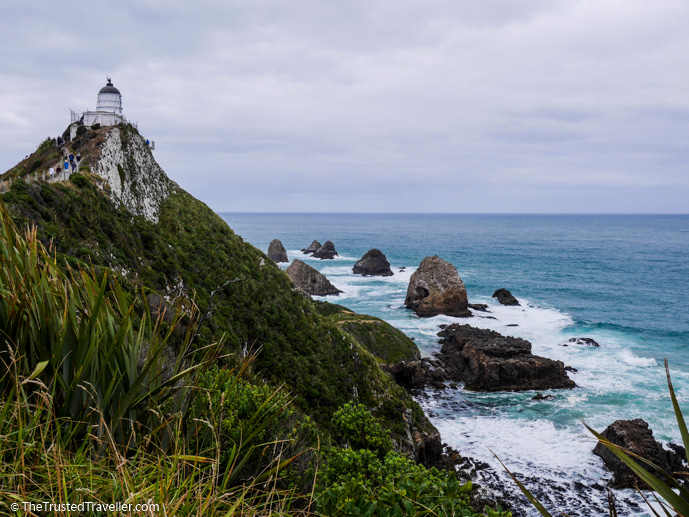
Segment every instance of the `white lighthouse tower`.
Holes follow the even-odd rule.
[[[122,108],[122,96],[119,90],[113,85],[110,77],[108,77],[106,85],[100,89],[97,99],[97,106],[95,111],[86,111],[80,114],[71,110],[71,122],[88,127],[98,124],[102,126],[112,126],[126,121]]]
[[[96,112],[112,112],[121,116],[122,114],[122,96],[119,90],[113,86],[111,79],[108,76],[106,85],[99,91]]]

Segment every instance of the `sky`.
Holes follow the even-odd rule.
[[[155,158],[174,181],[218,212],[453,212],[526,213],[689,213],[689,2],[683,0],[398,0],[394,1],[236,0],[203,1],[121,0],[117,2],[35,0],[0,4],[0,28],[4,43],[0,55],[0,172],[11,168],[46,137],[60,134],[70,121],[70,110],[95,109],[97,93],[109,76],[122,93],[124,113],[156,145]]]

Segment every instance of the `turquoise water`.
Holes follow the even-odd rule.
[[[437,325],[458,320],[442,316],[422,320],[402,306],[409,278],[424,256],[436,254],[455,265],[466,285],[471,303],[488,303],[495,321],[478,312],[468,323],[531,340],[535,354],[561,360],[580,371],[570,375],[580,388],[553,392],[555,400],[532,402],[533,393],[484,394],[450,390],[434,393],[420,401],[447,442],[464,454],[497,465],[488,447],[516,472],[539,479],[568,495],[553,496],[554,504],[573,515],[594,515],[602,511],[603,485],[609,476],[598,458],[590,454],[594,445],[580,419],[600,430],[617,419],[645,418],[661,441],[680,439],[673,422],[662,364],[666,357],[670,362],[680,403],[689,410],[689,215],[603,215],[311,214],[220,214],[238,234],[264,252],[273,238],[281,239],[291,259],[300,258],[323,272],[344,294],[328,299],[357,311],[381,317],[414,338],[425,356],[437,349]],[[394,277],[372,279],[352,275],[351,266],[370,248],[381,248],[394,268]],[[341,257],[333,261],[314,260],[300,253],[313,239],[333,241]],[[522,307],[502,307],[489,296],[500,287],[508,288],[522,303]],[[601,344],[600,348],[561,346],[572,336],[592,337]],[[644,514],[633,506],[634,494],[621,491],[618,496],[630,514]],[[583,506],[573,482],[589,487],[592,499]]]

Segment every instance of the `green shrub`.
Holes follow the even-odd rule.
[[[319,495],[317,502],[319,514],[327,516],[342,516],[361,515],[382,517],[421,516],[448,517],[453,516],[472,517],[478,515],[485,515],[489,517],[509,517],[512,513],[485,508],[484,513],[478,514],[469,506],[468,495],[472,488],[471,483],[461,484],[453,473],[448,473],[442,477],[429,478],[426,472],[420,471],[402,477],[379,488],[373,488],[366,484],[353,480],[334,486]]]
[[[101,128],[101,124],[97,123],[95,125],[94,123],[91,127],[92,130],[96,130]]]
[[[384,456],[392,447],[389,431],[383,429],[380,423],[375,419],[367,408],[361,404],[348,402],[335,413],[332,419],[333,435],[337,441],[354,449],[367,449],[374,452],[380,457]]]
[[[273,456],[262,449],[266,444],[289,438],[284,424],[291,415],[288,396],[280,390],[270,386],[253,384],[244,379],[235,371],[214,367],[200,376],[196,395],[190,411],[190,419],[199,424],[197,443],[200,451],[221,450],[220,462],[223,470],[230,469],[234,470],[233,479],[244,479],[258,475],[272,460]]]
[[[79,136],[80,136],[86,133],[89,130],[84,126],[79,126],[76,131],[76,135]]]
[[[81,174],[77,173],[74,173],[70,175],[70,181],[75,185],[80,188],[82,188],[86,187],[89,183],[86,177]]]

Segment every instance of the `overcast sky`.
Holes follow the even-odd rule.
[[[61,133],[69,122],[69,110],[95,109],[97,93],[109,75],[122,93],[124,112],[156,146],[155,157],[173,180],[218,211],[509,212],[689,212],[689,2],[685,0],[428,0],[348,1],[220,0],[216,1],[120,0],[116,2],[34,1],[1,3],[0,16],[3,49],[0,53],[0,170],[7,170],[37,146],[44,137]]]

